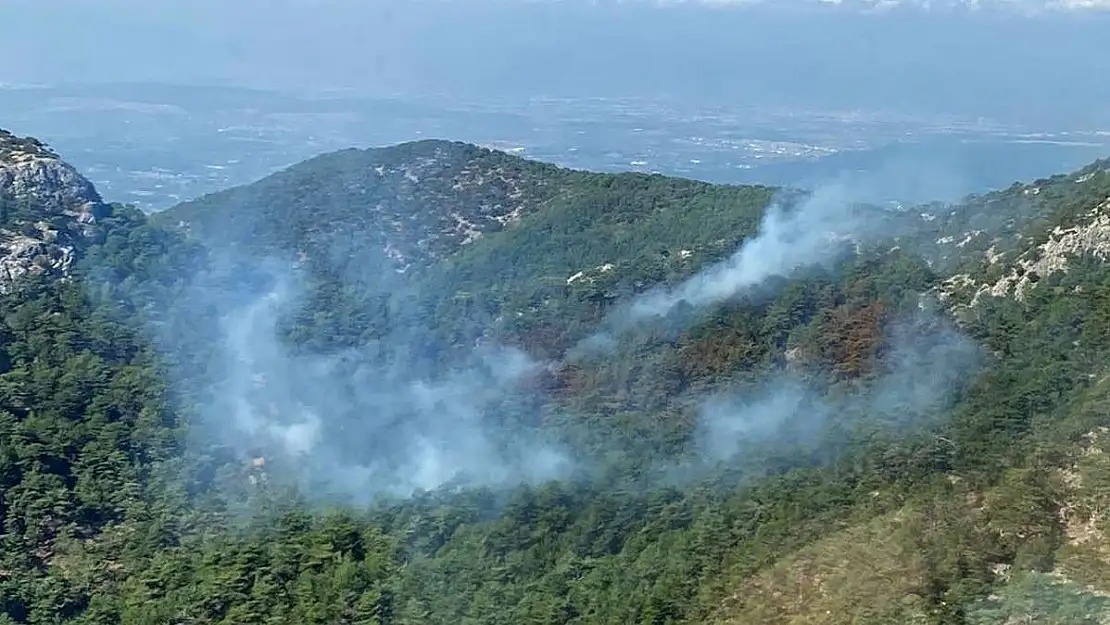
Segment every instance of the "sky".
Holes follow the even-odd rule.
[[[495,97],[535,95],[668,95],[721,103],[906,109],[1002,115],[1013,112],[1096,122],[1107,118],[1100,103],[1110,99],[1110,54],[1110,11],[1059,11],[1029,16],[1010,11],[862,11],[872,0],[843,0],[843,6],[830,8],[828,0],[755,1],[603,0],[160,0],[6,0],[0,4],[0,54],[19,61],[0,64],[0,83],[120,82],[124,81],[225,84],[295,90],[349,89],[368,94],[424,94]],[[1051,1],[1021,2],[995,0],[995,4],[1043,7]]]

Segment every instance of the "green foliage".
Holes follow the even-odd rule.
[[[1060,472],[1072,466],[1079,439],[1105,422],[1110,283],[1096,258],[1072,259],[1067,272],[1045,276],[1024,300],[986,297],[965,315],[965,330],[992,352],[990,361],[941,419],[904,432],[850,427],[835,450],[815,449],[800,441],[751,448],[729,466],[682,487],[661,485],[647,468],[689,457],[696,421],[690,404],[716,390],[747,387],[788,370],[844,395],[877,377],[890,324],[918,310],[920,297],[957,270],[984,284],[1051,228],[1080,221],[1110,193],[1101,164],[1082,172],[986,196],[900,249],[864,250],[837,270],[815,270],[780,281],[772,296],[739,299],[684,324],[667,319],[625,335],[611,357],[556,366],[527,391],[547,401],[525,412],[585,457],[622,450],[597,478],[495,492],[479,489],[425,494],[360,510],[319,511],[227,450],[184,448],[192,389],[187,383],[169,393],[166,373],[204,373],[204,350],[160,355],[148,330],[170,323],[158,302],[183,301],[190,273],[233,244],[253,255],[300,256],[312,277],[308,295],[282,328],[291,349],[325,353],[370,344],[400,326],[417,328],[408,339],[431,367],[444,367],[480,338],[519,346],[538,357],[557,357],[604,321],[617,301],[661,283],[678,281],[726,255],[755,230],[772,188],[715,186],[657,176],[575,173],[459,144],[421,142],[381,151],[347,151],[319,157],[251,186],[203,198],[149,220],[131,208],[110,207],[71,281],[29,280],[0,302],[0,623],[578,623],[824,622],[883,623],[1092,622],[1107,609],[1102,596],[1057,578],[1060,565],[1108,592],[1106,572],[1075,555],[1065,509],[1081,500],[1092,519],[1104,509],[1106,468],[1087,462],[1081,488]],[[938,235],[976,227],[986,211],[993,234],[946,264]],[[402,284],[385,258],[370,253],[389,241],[410,266]],[[199,332],[213,311],[193,310],[185,297],[181,312]],[[992,244],[1012,254],[993,265],[979,256]]]
[[[1087,592],[1077,585],[1042,573],[1024,573],[1016,580],[1003,586],[997,597],[972,610],[966,621],[969,625],[989,625],[1012,622],[1026,622],[1050,625],[1094,625],[1105,622],[1110,613],[1110,600],[1105,597]]]

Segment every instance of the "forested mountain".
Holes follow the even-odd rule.
[[[868,204],[848,186],[806,193],[762,187],[729,187],[640,174],[607,175],[566,170],[463,144],[433,141],[323,155],[257,182],[153,215],[107,203],[42,143],[5,134],[0,136],[0,232],[44,252],[0,251],[8,271],[0,306],[0,623],[1017,623],[1098,623],[1110,616],[1106,442],[1110,341],[1105,258],[1110,249],[1110,166],[1106,163],[956,203],[897,209]]]

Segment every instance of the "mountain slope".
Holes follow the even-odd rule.
[[[949,292],[952,284],[997,268],[1054,228],[1093,213],[1107,197],[1103,163],[1078,172],[969,200],[965,205],[931,206],[908,211],[902,220],[914,224],[897,241],[910,255],[865,253],[839,273],[809,277],[771,302],[754,301],[728,307],[676,336],[636,339],[617,357],[590,363],[561,363],[548,383],[560,405],[572,407],[569,424],[576,438],[587,437],[586,448],[605,451],[615,437],[622,449],[650,455],[649,449],[677,453],[695,430],[688,403],[704,392],[768,375],[779,369],[785,354],[795,354],[789,365],[864,376],[876,354],[873,342],[906,302],[895,293],[904,290],[936,295],[956,312],[973,335],[1009,358],[984,374],[938,437],[911,443],[899,471],[874,465],[825,480],[874,480],[892,485],[937,462],[977,484],[969,488],[930,487],[913,503],[892,506],[885,513],[916,519],[940,505],[953,528],[933,538],[911,523],[906,534],[893,533],[892,549],[917,551],[926,559],[953,540],[969,553],[1006,553],[963,564],[971,570],[961,574],[925,562],[912,593],[923,603],[903,601],[897,586],[878,585],[878,594],[864,599],[847,586],[830,597],[853,606],[888,600],[891,607],[867,618],[954,618],[948,602],[975,611],[977,590],[960,590],[971,578],[979,584],[995,584],[994,566],[1021,553],[991,537],[991,517],[952,505],[999,480],[1000,467],[1022,464],[1028,437],[1075,436],[1092,422],[1069,419],[1068,396],[1085,388],[1083,370],[1099,361],[1102,342],[1084,343],[1092,351],[1080,352],[1054,329],[1059,312],[1008,298],[984,304],[985,312],[969,313]],[[770,200],[773,189],[722,188],[644,176],[602,176],[568,173],[563,193],[506,230],[474,242],[423,274],[423,290],[460,296],[473,308],[491,310],[485,318],[468,317],[449,305],[434,325],[462,317],[480,327],[483,335],[522,346],[531,353],[553,358],[592,330],[621,301],[662,281],[678,282],[709,262],[720,260],[757,229],[760,207]],[[810,615],[813,605],[804,605],[796,616],[771,617],[783,579],[772,584],[767,599],[740,602],[750,619],[787,622]],[[813,544],[817,558],[830,549],[861,550],[866,529],[847,523],[847,545],[833,537]],[[846,509],[824,509],[817,515],[869,515],[866,497]],[[740,553],[763,542],[747,536],[718,537]],[[747,468],[783,462],[786,450],[749,458]],[[889,443],[849,453],[864,467]],[[1098,242],[1065,250],[1082,258],[1099,253]],[[720,577],[746,579],[760,571],[743,566]],[[1016,335],[999,321],[1024,317],[1027,325]],[[782,531],[798,540],[806,530],[787,525]],[[1043,432],[1029,433],[1043,418],[1054,424]],[[1038,477],[1058,470],[1039,466],[1030,470]],[[1097,315],[1083,333],[1099,334]],[[1077,302],[1094,311],[1092,300],[1082,293]],[[831,623],[851,612],[829,610]],[[785,566],[795,558],[788,549],[780,552]],[[732,607],[720,613],[746,622]],[[870,322],[866,315],[883,307],[888,309]],[[551,422],[568,427],[568,413]],[[927,594],[947,587],[947,598]],[[864,550],[857,558],[881,557]],[[1022,486],[1029,495],[1041,486]]]
[[[536,236],[519,248],[543,245],[547,254],[561,254],[558,270],[564,273],[578,266],[566,259],[604,262],[608,255],[623,256],[640,253],[649,241],[660,244],[650,253],[665,252],[679,242],[674,233],[691,230],[683,211],[700,218],[714,214],[696,206],[680,211],[685,202],[717,201],[716,212],[725,212],[738,202],[750,231],[756,220],[750,208],[768,201],[770,189],[713,187],[704,183],[642,175],[611,176],[568,170],[465,144],[431,140],[378,149],[341,151],[316,157],[258,182],[177,205],[155,216],[156,222],[181,226],[200,239],[258,247],[266,253],[292,246],[336,247],[343,236],[355,241],[361,257],[371,252],[392,259],[395,271],[403,271],[413,263],[423,267],[464,249],[469,243],[506,231],[528,231]],[[724,248],[735,244],[734,228],[722,228]],[[630,225],[644,218],[654,221],[644,232],[636,232]],[[577,236],[596,227],[608,229],[595,238]],[[590,242],[605,246],[604,250],[585,248]],[[726,225],[711,221],[703,226],[709,229]],[[645,237],[626,242],[627,233]],[[513,232],[499,238],[514,239]]]
[[[558,334],[588,331],[569,322],[596,323],[597,316],[559,318],[562,303],[606,302],[660,280],[689,274],[697,264],[724,256],[757,225],[760,210],[770,199],[774,189],[759,187],[720,187],[698,182],[634,174],[614,176],[562,169],[459,143],[425,141],[388,148],[364,151],[348,150],[317,157],[257,183],[175,206],[153,217],[158,224],[183,226],[194,237],[224,250],[236,249],[240,264],[254,266],[260,258],[293,257],[337,292],[326,305],[307,295],[304,311],[323,305],[363,308],[361,326],[332,329],[350,344],[379,339],[393,326],[424,327],[439,347],[470,347],[476,339],[495,338],[499,328],[515,329],[519,339],[541,351],[565,348],[568,335],[546,346],[542,327],[529,334],[518,323],[555,321]],[[373,316],[384,298],[391,301],[393,320]],[[542,316],[516,314],[538,306],[545,307]],[[410,299],[406,306],[396,303],[402,292]]]
[[[467,144],[428,140],[384,149],[346,150],[310,159],[251,185],[224,191],[176,206],[163,217],[177,219],[202,238],[236,237],[242,241],[273,249],[285,246],[311,246],[324,236],[330,246],[335,244],[333,227],[340,227],[364,249],[374,248],[402,270],[413,264],[424,265],[486,233],[499,231],[548,200],[563,173],[553,166],[525,166],[520,159]],[[356,214],[348,210],[353,204],[363,208]]]
[[[1107,615],[1102,454],[1110,350],[1102,228],[1110,186],[1105,164],[956,203],[896,211],[853,204],[849,188],[801,194],[760,187],[723,187],[662,177],[571,172],[460,144],[422,143],[325,155],[258,183],[174,208],[152,220],[124,207],[106,206],[95,238],[75,252],[67,282],[26,274],[0,302],[5,370],[0,373],[0,545],[0,622],[187,623],[889,623],[1095,622]],[[631,304],[664,294],[687,296],[661,315],[635,318]],[[706,298],[723,279],[757,286]],[[50,213],[49,194],[31,193],[27,208]],[[477,238],[458,231],[459,217],[482,226]]]
[[[0,132],[0,200],[5,247],[0,252],[0,263],[7,267],[0,307],[0,622],[41,622],[93,613],[90,591],[113,579],[128,547],[128,531],[161,500],[148,481],[152,465],[179,453],[178,424],[142,329],[124,320],[113,305],[90,295],[88,278],[117,271],[140,281],[147,274],[141,261],[167,252],[137,210],[103,203],[91,184],[39,142]],[[73,555],[86,549],[104,556],[95,564],[70,567]],[[142,250],[119,251],[127,240],[147,242]]]

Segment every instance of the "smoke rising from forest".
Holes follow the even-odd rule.
[[[531,384],[535,376],[561,363],[540,363],[519,349],[479,341],[463,357],[439,355],[440,368],[418,366],[412,355],[435,345],[434,322],[411,310],[392,310],[390,327],[356,345],[302,350],[290,336],[345,312],[314,307],[309,269],[286,260],[213,252],[179,299],[166,306],[171,321],[158,332],[165,352],[203,354],[208,363],[181,378],[188,384],[204,379],[191,396],[196,415],[190,429],[194,450],[218,447],[232,450],[245,466],[258,461],[268,475],[292,481],[315,496],[364,503],[379,495],[406,497],[417,491],[466,486],[509,486],[563,479],[601,468],[580,458],[538,417],[553,399]],[[920,320],[895,328],[878,362],[883,372],[864,388],[827,387],[792,373],[773,372],[750,393],[718,388],[711,397],[687,397],[702,403],[692,447],[708,463],[726,461],[752,444],[766,448],[803,444],[818,450],[845,428],[880,424],[895,433],[942,409],[978,363],[976,347],[950,326]],[[899,232],[888,211],[860,204],[884,195],[883,184],[841,180],[823,185],[796,202],[781,196],[766,210],[758,231],[727,260],[704,270],[672,289],[651,291],[617,308],[627,321],[665,315],[683,303],[696,309],[709,309],[809,265],[834,265],[856,247]],[[338,241],[330,262],[344,284],[379,299],[417,301],[412,280],[401,299],[398,275],[353,241]],[[620,337],[600,332],[565,353],[568,362],[591,350],[602,359],[614,357]],[[604,456],[618,458],[624,450],[611,447]]]
[[[743,451],[770,445],[780,445],[795,451],[820,452],[822,447],[862,428],[891,435],[904,435],[936,423],[972,375],[983,363],[983,354],[978,345],[947,322],[928,312],[893,322],[884,336],[884,346],[877,358],[875,376],[863,385],[845,384],[839,388],[826,382],[815,381],[797,373],[787,373],[769,378],[758,388],[748,392],[729,391],[717,394],[704,402],[700,411],[699,444],[703,457],[716,461],[724,461]]]
[[[683,301],[697,309],[720,304],[762,283],[772,276],[788,276],[798,268],[829,262],[837,258],[843,249],[838,243],[865,238],[873,221],[858,213],[849,190],[839,185],[820,187],[796,207],[789,207],[777,200],[768,207],[756,236],[746,241],[730,258],[699,273],[672,289],[651,291],[634,300],[627,311],[632,321],[655,316],[665,316]]]
[[[490,415],[522,410],[512,389],[540,366],[520,350],[485,346],[475,349],[468,360],[433,378],[417,375],[400,361],[384,365],[373,360],[374,345],[328,353],[299,353],[282,338],[283,323],[304,303],[302,278],[288,266],[276,261],[232,263],[225,259],[196,277],[176,313],[175,331],[192,322],[198,309],[218,309],[205,340],[213,346],[204,388],[190,432],[196,449],[214,446],[231,447],[238,458],[253,459],[268,470],[282,470],[315,496],[364,502],[377,495],[401,496],[456,484],[491,486],[544,481],[564,476],[571,467],[568,456],[525,427],[492,427]],[[215,276],[241,272],[262,272],[267,283],[249,295],[232,290]],[[181,351],[195,348],[178,335],[164,334],[161,340],[166,349]]]

